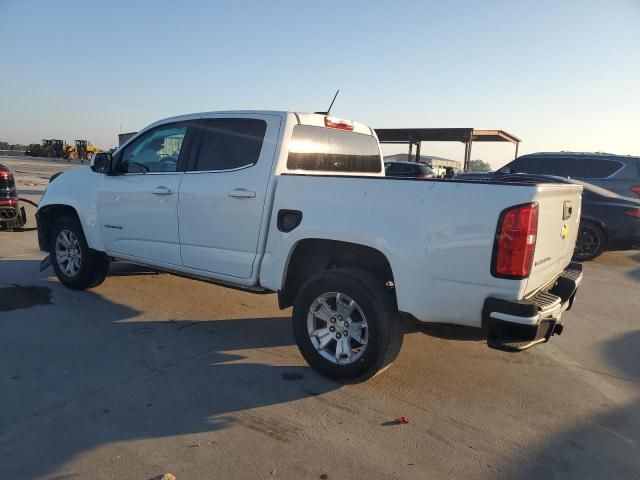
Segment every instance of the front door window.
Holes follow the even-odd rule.
[[[176,171],[182,147],[187,130],[187,125],[161,127],[153,130],[142,136],[136,140],[124,150],[120,164],[120,170],[124,173],[141,173],[172,172]]]

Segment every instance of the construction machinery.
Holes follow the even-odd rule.
[[[67,145],[65,141],[60,139],[43,139],[41,144],[30,144],[25,151],[26,155],[37,157],[60,158],[68,159],[68,161],[80,159],[82,161],[86,160],[90,161],[96,153],[100,152],[100,149],[86,140],[75,140],[73,145]]]
[[[37,144],[30,144],[24,154],[37,157],[63,158],[65,153],[66,145],[64,141],[60,139],[43,139],[41,145]]]
[[[102,151],[97,147],[93,145],[87,140],[74,140],[75,145],[66,145],[64,152],[64,158],[70,161],[71,160],[79,159],[82,161],[86,160],[90,161],[96,153]]]

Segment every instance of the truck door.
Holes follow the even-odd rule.
[[[116,174],[104,176],[98,197],[98,216],[106,251],[165,264],[181,265],[178,231],[178,193],[184,170],[182,166],[186,157],[186,146],[192,134],[190,125],[196,125],[197,121],[161,125],[143,134],[114,157]]]
[[[280,130],[280,117],[266,114],[245,115],[237,114],[232,116],[217,115],[201,120],[188,167],[181,184],[178,211],[182,261],[184,266],[221,275],[240,278],[250,278],[257,252],[267,189],[272,173],[272,168]]]

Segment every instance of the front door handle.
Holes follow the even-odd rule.
[[[169,195],[173,194],[173,191],[169,188],[165,186],[156,186],[152,193],[156,195]]]
[[[255,198],[256,196],[256,192],[254,191],[250,191],[243,188],[237,188],[233,190],[227,194],[231,197],[238,198]]]

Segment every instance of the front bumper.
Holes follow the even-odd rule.
[[[487,343],[490,348],[508,351],[521,351],[540,343],[548,341],[553,334],[562,332],[563,325],[560,321],[563,312],[571,308],[579,285],[583,281],[582,265],[578,263],[571,263],[548,289],[539,292],[532,297],[518,301],[511,301],[498,298],[490,297],[485,300],[483,310],[483,326],[487,334]]]

